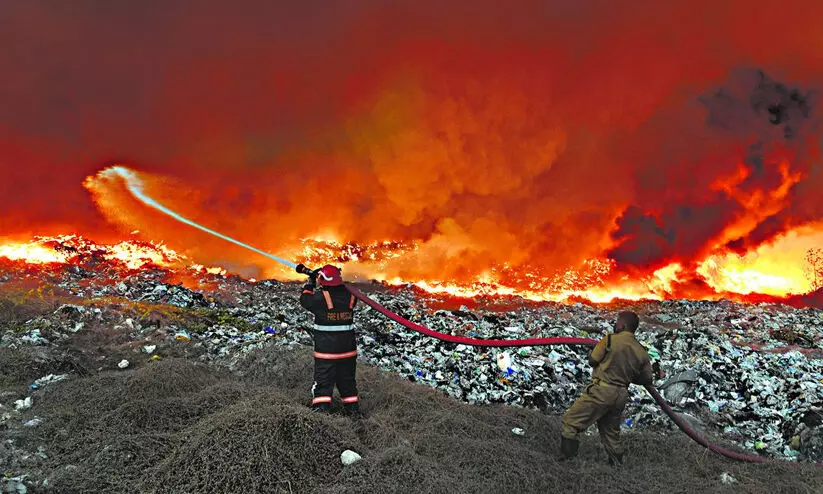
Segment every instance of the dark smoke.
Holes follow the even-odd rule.
[[[738,193],[748,196],[757,193],[772,193],[785,182],[780,166],[787,159],[792,173],[799,173],[804,179],[819,163],[812,161],[817,145],[812,141],[818,122],[812,111],[814,93],[777,82],[759,70],[739,70],[734,72],[725,86],[698,99],[707,112],[706,127],[696,138],[710,140],[723,137],[725,145],[706,161],[706,157],[698,157],[699,161],[680,163],[681,172],[674,175],[677,179],[667,183],[638,180],[638,199],[618,217],[612,237],[617,243],[607,254],[620,265],[654,269],[675,261],[687,264],[702,259],[712,248],[712,241],[718,239],[731,224],[756,212],[748,210],[748,205],[734,196]],[[741,253],[769,241],[799,223],[783,210],[760,219],[752,230],[727,242],[725,247]],[[712,181],[741,167],[745,170],[747,177],[727,190],[713,190]],[[658,173],[670,165],[658,163]],[[740,149],[745,150],[745,154],[735,154]],[[704,173],[709,168],[715,173]]]

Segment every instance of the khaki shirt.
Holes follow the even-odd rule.
[[[634,334],[628,331],[610,334],[600,340],[592,351],[590,358],[590,363],[594,367],[593,378],[615,385],[628,387],[630,383],[645,385],[653,384],[653,373],[651,363],[647,352],[643,346],[634,338]],[[606,350],[610,340],[610,351]]]

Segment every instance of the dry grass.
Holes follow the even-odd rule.
[[[622,469],[608,467],[596,435],[584,439],[579,461],[557,462],[555,457],[559,439],[559,419],[531,411],[499,406],[485,407],[462,404],[437,391],[366,366],[359,367],[359,382],[366,418],[356,423],[342,416],[317,416],[305,410],[312,378],[310,351],[271,348],[251,354],[234,373],[180,359],[154,362],[135,370],[102,373],[49,386],[30,412],[45,419],[39,427],[25,429],[24,444],[31,449],[44,443],[48,456],[43,468],[56,492],[573,492],[770,492],[823,492],[823,470],[813,467],[751,465],[731,462],[706,452],[681,435],[630,434],[625,437],[630,453]],[[338,455],[347,448],[359,452],[364,460],[343,468]],[[739,484],[725,487],[717,478],[726,471],[739,480]],[[525,438],[510,433],[514,426],[527,430]]]

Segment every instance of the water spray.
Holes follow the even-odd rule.
[[[293,269],[297,268],[296,264],[280,257],[266,252],[210,229],[187,218],[166,207],[147,195],[143,191],[143,182],[134,171],[122,166],[113,166],[101,172],[100,175],[107,177],[116,176],[122,178],[125,182],[128,189],[132,194],[136,198],[146,205],[159,211],[183,223],[201,230],[212,235],[257,253]]]

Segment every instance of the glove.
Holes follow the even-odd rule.
[[[303,288],[313,290],[316,286],[316,280],[319,269],[313,271],[309,270],[306,266],[301,263],[296,266],[296,272],[301,274],[305,274],[309,277],[309,281],[307,283]]]

